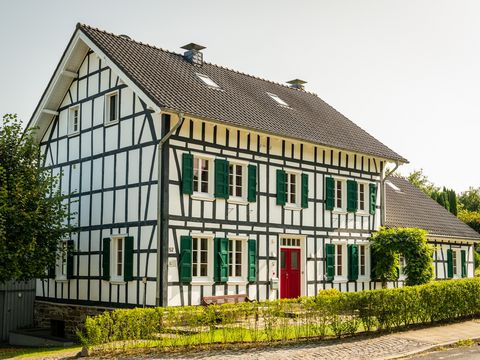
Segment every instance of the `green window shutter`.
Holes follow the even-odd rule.
[[[353,281],[357,280],[358,278],[359,273],[358,264],[359,260],[358,255],[358,247],[359,246],[351,244],[353,245],[348,245],[348,280]]]
[[[129,236],[124,239],[125,244],[124,259],[124,281],[132,281],[133,279],[133,250],[134,244],[133,237]]]
[[[182,194],[192,194],[193,192],[193,156],[192,154],[184,153],[182,156]]]
[[[447,274],[448,278],[453,278],[453,251],[450,249],[448,249],[447,252]]]
[[[357,210],[357,206],[358,196],[357,191],[358,185],[356,181],[352,180],[347,180],[347,211],[350,212],[356,212]]]
[[[375,215],[376,211],[377,190],[377,185],[375,184],[369,184],[369,188],[370,202],[369,201],[370,207],[369,211],[371,215]]]
[[[467,267],[466,256],[466,252],[465,250],[461,250],[461,265],[462,277],[466,277],[467,275]]]
[[[277,169],[276,175],[277,189],[277,205],[285,205],[286,201],[286,172],[280,169]]]
[[[257,278],[257,253],[256,240],[250,239],[248,241],[248,281],[251,282],[255,282]]]
[[[192,236],[180,236],[180,254],[178,270],[179,270],[179,281],[183,283],[188,283],[192,281]]]
[[[335,245],[333,244],[326,244],[325,247],[326,263],[326,267],[327,281],[333,281],[335,272],[335,267],[334,269],[335,261]]]
[[[72,240],[68,240],[67,243],[67,252],[66,256],[67,266],[67,272],[66,276],[68,280],[73,278],[74,268],[74,241]]]
[[[228,272],[229,266],[228,261],[229,243],[227,238],[214,238],[214,280],[217,282],[224,282],[228,281],[228,276],[229,276]]]
[[[102,257],[102,279],[105,280],[110,280],[110,245],[111,239],[109,238],[103,238]]]
[[[301,177],[301,207],[304,208],[308,208],[308,174],[302,174]]]
[[[252,164],[248,164],[248,201],[251,202],[256,202],[257,192],[257,166]]]
[[[330,177],[328,177],[324,179],[326,184],[325,187],[325,206],[326,210],[333,210],[334,208],[335,188],[335,183],[334,178]]]
[[[229,196],[229,164],[227,160],[221,159],[215,159],[215,198],[222,198],[227,199]]]

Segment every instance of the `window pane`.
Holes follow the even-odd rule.
[[[342,274],[343,276],[342,259],[342,245],[337,245],[337,275],[341,276]]]
[[[232,196],[234,195],[233,191],[234,191],[234,171],[234,166],[235,165],[231,164],[229,166],[229,195]]]
[[[116,108],[116,104],[117,96],[115,95],[111,95],[109,98],[110,103],[109,114],[110,115],[109,120],[112,121],[116,120],[117,119]]]
[[[336,207],[338,208],[342,208],[342,185],[341,181],[336,180]]]
[[[294,251],[296,252],[291,252],[291,269],[293,270],[297,270],[298,268],[298,252]]]
[[[198,183],[199,179],[199,164],[200,160],[199,159],[195,157],[194,159],[193,174],[193,190],[197,192],[198,190],[199,192],[199,187]]]
[[[283,251],[281,251],[281,269],[285,269],[285,264],[286,266],[285,260],[286,262],[285,257],[285,252]]]

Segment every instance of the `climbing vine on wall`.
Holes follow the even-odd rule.
[[[380,230],[372,235],[372,239],[373,273],[375,278],[384,284],[388,281],[394,281],[398,278],[399,272],[399,260],[400,254],[404,256],[406,264],[404,271],[406,278],[406,285],[417,285],[427,283],[433,278],[433,246],[427,243],[426,231],[415,228],[380,228]]]

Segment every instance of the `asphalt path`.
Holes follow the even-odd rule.
[[[449,360],[453,359],[458,360],[480,360],[480,346],[476,346],[468,347],[463,347],[455,348],[444,350],[431,352],[426,354],[413,356],[411,359],[424,360]]]

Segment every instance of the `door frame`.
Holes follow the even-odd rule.
[[[307,296],[307,287],[306,264],[306,243],[307,239],[306,235],[292,234],[280,234],[278,240],[278,252],[277,271],[279,282],[278,298],[280,298],[281,288],[281,271],[280,262],[281,250],[282,248],[291,249],[291,248],[300,249],[300,296]],[[283,239],[294,239],[299,240],[300,245],[291,246],[283,245],[282,242]]]

